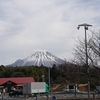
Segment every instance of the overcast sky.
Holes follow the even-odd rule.
[[[100,0],[0,0],[0,65],[5,65],[10,64],[14,62],[18,59],[23,59],[39,50],[45,50],[53,54],[58,57],[68,60],[73,59],[73,54],[72,56],[74,46],[77,44],[75,40],[76,40],[80,37],[84,38],[84,29],[82,26],[79,31],[78,29],[77,31],[77,26],[80,24],[86,23],[94,25],[87,31],[87,34],[90,34],[90,30],[99,30],[100,22]]]

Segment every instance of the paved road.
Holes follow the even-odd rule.
[[[64,98],[62,99],[71,98],[75,97],[75,93],[52,93],[48,95],[48,98],[46,95],[40,96],[39,94],[37,98],[36,97],[32,97],[26,98],[22,96],[16,97],[10,97],[7,95],[2,96],[4,97],[0,96],[0,100],[36,100],[40,99],[43,100],[47,100],[47,97],[49,100],[53,100],[53,98],[59,99]],[[88,97],[87,93],[78,93],[77,92],[76,97],[84,98],[88,98]],[[92,94],[90,94],[91,99],[92,98],[95,98],[99,97],[100,99],[100,95],[95,95],[95,96]],[[97,100],[98,99],[96,99],[96,100]]]

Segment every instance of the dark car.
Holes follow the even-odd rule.
[[[9,96],[12,96],[10,97],[14,96],[18,96],[23,94],[22,91],[18,90],[10,90],[9,92]]]

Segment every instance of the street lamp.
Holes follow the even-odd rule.
[[[88,26],[89,27],[93,26],[85,23],[83,24],[78,25],[77,29],[79,30],[80,27],[83,26],[85,30],[85,47],[86,59],[87,72],[88,76],[88,100],[90,100],[90,79],[89,81],[90,77],[89,72],[88,60],[87,47],[87,41],[86,30],[88,30]]]

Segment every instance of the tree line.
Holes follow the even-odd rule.
[[[55,64],[51,69],[50,67],[50,78],[51,84],[56,83],[66,83],[64,84],[71,83],[75,83],[79,84],[83,83],[87,83],[86,69],[85,65],[81,66],[70,63],[65,63],[67,64],[63,64],[59,66],[55,66]],[[49,68],[44,66],[37,67],[39,66],[22,66],[10,67],[12,66],[7,67],[2,65],[0,67],[0,78],[15,77],[33,77],[36,82],[46,81],[44,82],[48,83],[49,79],[49,78],[48,72]],[[90,70],[90,75],[92,82],[96,83],[97,85],[100,81],[99,77],[100,75],[100,68],[91,67]],[[97,70],[99,74],[99,75],[98,77]],[[44,77],[41,76],[45,75],[44,76]]]

